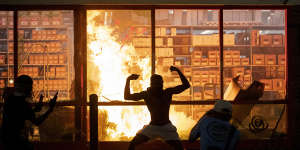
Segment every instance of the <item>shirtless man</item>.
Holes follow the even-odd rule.
[[[171,66],[169,71],[175,71],[179,74],[182,84],[171,88],[163,89],[163,80],[160,75],[154,74],[151,76],[150,87],[145,91],[138,93],[130,94],[130,80],[136,80],[140,75],[133,74],[127,78],[124,94],[124,98],[127,100],[131,100],[136,101],[144,99],[144,100],[151,115],[151,120],[150,124],[146,126],[141,130],[137,134],[130,143],[129,150],[134,150],[136,146],[143,143],[149,141],[147,140],[153,139],[159,137],[163,139],[172,147],[176,150],[183,150],[183,147],[180,141],[178,133],[176,128],[169,119],[169,112],[170,106],[172,99],[172,94],[178,94],[189,88],[190,84],[186,78],[178,68]]]

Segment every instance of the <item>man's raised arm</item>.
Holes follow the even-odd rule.
[[[171,72],[176,71],[179,75],[182,82],[182,84],[173,88],[169,88],[169,89],[172,93],[173,94],[178,94],[182,92],[190,87],[190,83],[189,82],[183,74],[177,67],[171,66],[170,69]]]
[[[127,78],[124,92],[124,99],[127,100],[132,100],[137,101],[145,98],[146,94],[146,92],[143,92],[131,94],[130,91],[130,80],[135,80],[140,76],[136,74],[133,74],[131,75]]]

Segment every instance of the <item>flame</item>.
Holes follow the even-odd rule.
[[[140,74],[139,80],[133,81],[131,86],[132,92],[138,92],[146,89],[150,85],[151,67],[151,51],[148,57],[139,57],[137,51],[132,44],[122,43],[115,31],[118,28],[106,25],[106,22],[99,23],[100,20],[96,18],[106,13],[105,11],[93,10],[89,10],[87,13],[87,24],[88,64],[88,94],[96,93],[99,97],[100,101],[105,102],[117,100],[124,101],[123,95],[126,79],[132,73]],[[99,111],[106,112],[106,119],[105,136],[100,136],[100,140],[128,140],[135,136],[137,132],[150,122],[150,114],[145,106],[108,106],[104,107],[99,107]],[[171,106],[171,120],[177,127],[181,135],[186,135],[195,123],[195,122],[191,117],[187,117],[183,112],[176,112]],[[132,68],[137,68],[139,69],[132,70]]]

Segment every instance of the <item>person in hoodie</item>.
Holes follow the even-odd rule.
[[[213,109],[209,110],[197,123],[192,129],[189,138],[189,142],[193,142],[200,137],[200,149],[203,150],[234,150],[238,141],[240,136],[240,132],[232,125],[228,122],[231,120],[232,116],[232,105],[230,102],[223,100],[217,100],[215,104]]]
[[[150,87],[145,91],[140,92],[131,94],[130,91],[130,81],[138,79],[139,75],[133,74],[128,77],[126,83],[125,87],[124,96],[125,100],[129,100],[138,101],[144,99],[151,116],[151,120],[149,125],[144,126],[144,128],[139,131],[130,143],[128,150],[134,150],[136,146],[155,138],[161,138],[175,150],[184,150],[180,140],[179,136],[177,132],[177,128],[172,124],[169,118],[169,112],[170,106],[172,99],[172,94],[178,94],[182,92],[190,87],[190,85],[188,81],[181,71],[177,68],[171,65],[170,70],[171,72],[176,71],[178,74],[183,84],[170,88],[163,89],[163,79],[161,75],[155,74],[152,75],[150,81]]]

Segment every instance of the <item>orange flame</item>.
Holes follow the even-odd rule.
[[[124,101],[123,95],[126,79],[130,74],[135,73],[140,74],[139,80],[133,81],[132,92],[138,92],[144,90],[149,87],[151,72],[151,60],[150,55],[147,57],[141,57],[135,56],[137,53],[133,45],[121,43],[118,39],[118,35],[113,34],[115,28],[102,24],[97,23],[96,17],[105,11],[89,10],[87,13],[87,29],[88,37],[87,35],[88,53],[88,80],[91,85],[88,85],[88,92],[98,94],[100,101],[104,102],[116,100]],[[130,139],[145,125],[149,123],[150,119],[150,114],[145,106],[140,107],[134,106],[107,106],[105,107],[100,107],[100,111],[104,111],[107,112],[107,122],[115,124],[113,128],[105,127],[107,135],[105,138],[99,140],[115,140]],[[171,108],[171,120],[177,127],[181,135],[186,137],[191,127],[195,124],[194,120],[188,117],[182,112],[176,112],[172,106]],[[131,67],[138,68],[139,71],[129,71]]]

